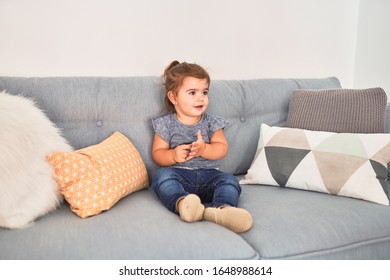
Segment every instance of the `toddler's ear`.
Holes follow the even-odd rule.
[[[172,92],[174,91],[169,91],[167,94],[167,96],[170,101],[173,105],[176,105],[177,104],[176,99],[176,95]]]

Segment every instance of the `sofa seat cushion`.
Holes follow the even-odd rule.
[[[240,236],[218,225],[204,221],[197,223],[183,223],[178,216],[164,208],[153,191],[148,188],[135,193],[122,199],[109,211],[84,219],[80,219],[69,210],[69,206],[65,204],[58,210],[39,219],[33,227],[15,231],[0,229],[0,259],[88,259],[92,260],[101,259],[136,259],[140,260],[151,259],[254,259],[258,257],[257,252]]]
[[[239,205],[247,210],[252,214],[254,222],[252,229],[241,235],[259,252],[259,259],[387,259],[390,248],[390,226],[388,219],[390,212],[390,207],[374,203],[341,196],[331,196],[327,194],[265,185],[243,185],[243,190],[240,200]]]

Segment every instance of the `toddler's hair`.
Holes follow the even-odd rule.
[[[208,72],[204,68],[197,64],[184,62],[181,63],[176,60],[170,63],[166,68],[163,75],[163,84],[165,87],[166,93],[164,103],[164,109],[169,113],[174,113],[175,109],[173,105],[170,101],[168,97],[168,92],[171,91],[175,94],[177,94],[177,92],[181,86],[183,81],[187,77],[193,77],[199,79],[206,79],[208,84],[210,84],[210,78]]]

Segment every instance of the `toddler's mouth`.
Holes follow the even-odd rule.
[[[203,105],[197,105],[199,106],[194,106],[195,108],[199,110],[203,108]]]

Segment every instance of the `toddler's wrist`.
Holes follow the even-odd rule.
[[[177,162],[175,158],[175,151],[173,148],[171,151],[171,157],[174,165],[175,164],[177,163]]]

